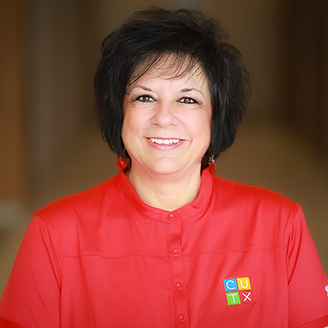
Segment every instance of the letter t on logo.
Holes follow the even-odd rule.
[[[226,294],[228,305],[234,305],[242,303],[240,301],[239,293],[237,292],[233,292],[231,293],[226,293]]]

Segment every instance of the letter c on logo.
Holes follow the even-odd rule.
[[[234,290],[235,288],[235,282],[233,280],[230,280],[226,281],[226,286],[228,290]],[[231,287],[229,287],[230,282],[231,283],[234,285]]]

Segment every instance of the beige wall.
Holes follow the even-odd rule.
[[[328,160],[328,105],[327,101],[328,87],[328,2],[321,0],[314,0],[310,2],[303,0],[289,0],[286,9],[288,19],[286,22],[286,77],[285,81],[286,101],[284,109],[286,120],[291,127],[300,130],[305,137],[313,144],[317,157]]]
[[[26,187],[26,171],[27,159],[25,150],[27,145],[24,132],[24,119],[26,118],[24,110],[25,100],[25,84],[24,80],[25,74],[23,64],[23,26],[24,16],[18,0],[0,2],[0,38],[1,42],[0,61],[0,205],[5,202],[20,202],[25,197]]]
[[[231,41],[241,50],[250,74],[253,89],[248,114],[248,119],[274,120],[281,117],[286,101],[286,48],[285,37],[290,4],[293,0],[197,0],[127,0],[115,1],[101,0],[95,1],[33,0],[27,1],[1,1],[0,14],[1,36],[4,40],[1,55],[1,129],[1,146],[2,158],[0,164],[1,183],[0,202],[8,199],[23,200],[27,184],[28,191],[25,195],[33,195],[37,198],[56,175],[58,163],[64,163],[67,159],[79,146],[80,139],[91,129],[96,128],[96,121],[93,111],[93,98],[92,81],[97,62],[100,56],[100,45],[102,40],[110,31],[118,26],[134,11],[156,5],[166,8],[177,8],[184,5],[201,9],[207,14],[221,20],[231,37]],[[322,138],[328,140],[327,113],[324,109],[327,104],[327,96],[322,98],[321,120]],[[327,73],[323,73],[322,78],[327,90]]]
[[[212,0],[209,12],[221,21],[231,37],[231,42],[242,52],[246,66],[249,71],[252,87],[252,92],[248,114],[255,118],[274,118],[276,115],[276,109],[279,104],[279,100],[277,94],[279,67],[280,64],[277,56],[280,16],[278,5],[281,0],[250,0],[246,1],[242,0],[218,1]]]
[[[29,138],[31,143],[30,158],[31,187],[35,190],[39,189],[55,171],[56,161],[76,144],[79,136],[81,121],[80,100],[83,93],[81,86],[81,79],[79,43],[79,1],[75,0],[69,1],[53,1],[31,0],[27,9],[27,44],[26,55],[28,59],[28,86],[29,100],[28,109],[30,117],[29,126]]]
[[[317,39],[321,45],[322,65],[313,72],[313,53],[302,47],[302,29],[307,30],[301,18],[295,26],[295,13],[307,16],[307,6],[324,5],[321,11],[326,23],[328,1],[322,0],[96,0],[1,0],[0,5],[0,37],[1,41],[0,62],[0,224],[2,255],[0,251],[0,295],[7,279],[23,234],[14,236],[5,230],[8,224],[18,226],[23,231],[34,210],[57,198],[92,186],[117,172],[115,157],[100,139],[100,135],[94,132],[97,124],[93,111],[93,75],[100,56],[100,45],[103,38],[133,12],[151,5],[173,8],[193,6],[216,18],[221,19],[231,37],[231,41],[241,50],[250,75],[253,88],[248,117],[247,133],[229,151],[230,161],[225,162],[225,153],[218,167],[219,175],[227,166],[231,175],[226,177],[242,181],[241,177],[250,177],[246,182],[265,186],[288,195],[303,204],[311,228],[327,273],[327,186],[327,161],[319,164],[307,151],[303,157],[299,148],[305,148],[291,132],[279,134],[285,129],[270,129],[272,121],[283,118],[304,137],[313,136],[318,155],[328,154],[328,23],[322,24],[322,39]],[[30,207],[26,213],[16,206],[27,203]],[[295,35],[299,36],[298,43],[292,45],[288,38],[294,39]],[[306,112],[311,114],[311,125],[307,120]],[[309,33],[305,37],[311,42],[313,34]],[[3,249],[6,240],[9,246]],[[319,88],[312,88],[315,83]]]

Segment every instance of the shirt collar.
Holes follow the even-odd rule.
[[[209,205],[212,196],[213,180],[213,176],[210,174],[208,169],[203,169],[201,176],[201,184],[198,196],[196,198],[193,202],[187,204],[173,211],[167,211],[153,207],[143,202],[137,194],[130,182],[122,170],[119,173],[117,177],[117,189],[123,192],[124,201],[127,202],[146,219],[155,220],[163,223],[187,221],[188,220],[200,218],[206,211]]]

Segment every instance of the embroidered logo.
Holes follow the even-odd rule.
[[[325,288],[325,290],[327,293],[327,298],[328,296],[328,284]]]
[[[251,288],[251,285],[249,277],[241,277],[243,278],[238,278],[224,279],[223,281],[225,289],[227,301],[228,305],[234,305],[252,303],[254,302],[253,296]]]

